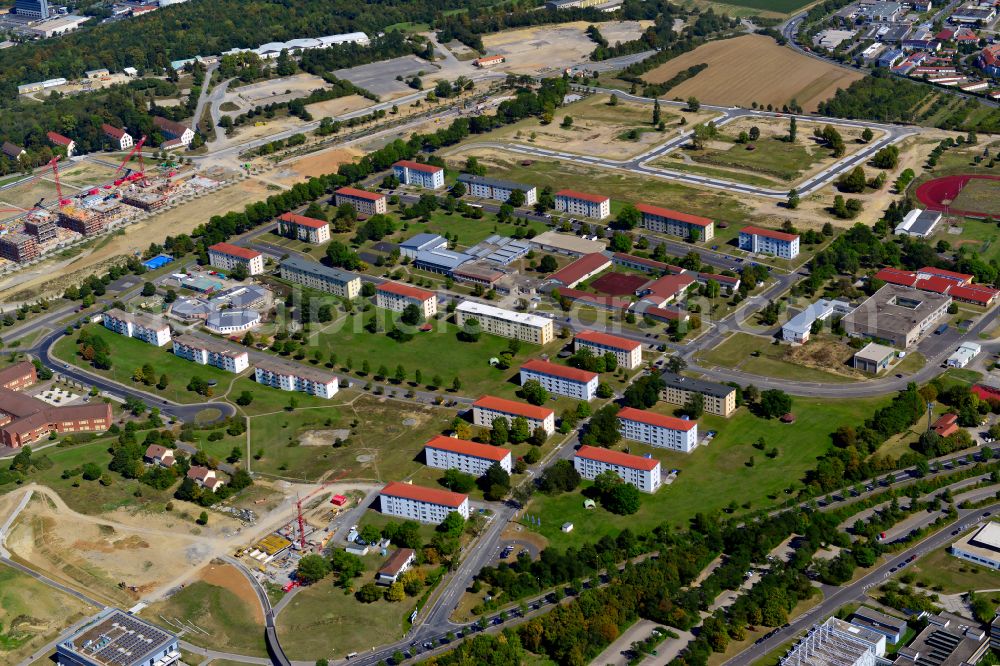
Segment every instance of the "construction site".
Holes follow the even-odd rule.
[[[169,160],[147,168],[141,151],[147,137],[142,137],[105,182],[88,185],[64,183],[60,175],[59,158],[55,158],[28,178],[0,191],[0,218],[9,216],[0,223],[0,273],[13,271],[23,265],[38,261],[55,251],[67,249],[77,243],[114,230],[170,206],[221,186],[222,181],[201,175],[189,166],[185,167]],[[17,200],[33,190],[43,196],[31,206],[25,206]],[[47,201],[47,187],[50,182],[54,184],[55,201]],[[79,190],[73,194],[64,194],[64,188]]]

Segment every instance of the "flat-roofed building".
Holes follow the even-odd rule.
[[[263,257],[261,253],[229,243],[222,242],[213,245],[208,248],[209,259],[212,266],[227,271],[231,271],[238,265],[243,265],[249,275],[256,275],[264,272]]]
[[[180,662],[181,656],[178,637],[115,607],[104,610],[56,644],[56,663],[60,666],[170,666]]]
[[[422,522],[438,524],[445,520],[450,512],[455,511],[468,520],[470,512],[468,495],[400,482],[392,482],[385,486],[380,493],[380,505],[382,513]]]
[[[342,187],[335,192],[335,204],[339,206],[345,204],[351,205],[359,215],[369,216],[387,213],[387,200],[386,195],[352,187]]]
[[[553,283],[572,289],[582,282],[601,273],[612,266],[612,259],[603,253],[599,252],[585,255],[548,276],[545,281]]]
[[[35,210],[30,213],[24,220],[24,232],[34,237],[37,243],[42,244],[56,239],[58,235],[57,226],[57,218],[47,211]]]
[[[947,308],[953,299],[948,295],[916,290],[887,283],[851,313],[840,320],[845,331],[851,337],[868,337],[887,342],[899,348],[907,349],[913,345],[940,320],[947,316]]]
[[[596,356],[602,356],[609,352],[615,355],[618,365],[631,370],[637,368],[642,362],[642,344],[637,341],[593,330],[586,330],[577,333],[574,339],[575,350],[588,349]]]
[[[444,186],[444,168],[409,160],[401,160],[392,165],[394,174],[401,184],[422,187],[430,189],[438,189]]]
[[[739,248],[755,254],[766,254],[785,259],[793,259],[799,254],[799,239],[798,235],[752,226],[747,226],[740,230],[738,241]]]
[[[539,359],[530,359],[520,367],[520,382],[522,386],[529,380],[538,381],[545,389],[551,393],[568,396],[580,400],[589,401],[595,397],[599,381],[598,373],[562,365]]]
[[[584,479],[592,480],[601,473],[608,471],[614,472],[625,482],[633,485],[642,492],[655,493],[661,485],[661,466],[658,460],[641,456],[633,455],[609,449],[584,445],[577,450],[573,458],[573,466]]]
[[[419,233],[399,244],[400,256],[412,259],[416,259],[419,254],[423,252],[432,252],[440,250],[447,250],[448,242],[444,237],[437,234],[425,233]]]
[[[473,424],[491,429],[494,419],[503,417],[509,422],[518,417],[526,418],[531,429],[542,428],[549,436],[555,432],[555,415],[553,410],[548,408],[487,395],[480,398],[473,403]]]
[[[516,339],[535,344],[543,345],[552,341],[554,337],[554,326],[551,319],[528,313],[512,311],[473,301],[464,301],[456,307],[455,313],[457,326],[464,328],[471,318],[476,321],[482,331],[496,336]]]
[[[981,344],[972,342],[963,342],[956,350],[946,361],[947,367],[962,368],[967,366],[982,350]]]
[[[113,308],[101,314],[104,327],[126,337],[132,337],[157,346],[165,346],[171,339],[169,326],[161,320],[148,315],[128,313],[117,308]]]
[[[437,435],[425,444],[425,454],[426,464],[430,467],[441,469],[456,469],[462,472],[476,476],[482,476],[495,462],[509,474],[512,468],[511,453],[509,449],[441,435]]]
[[[513,192],[519,189],[524,195],[524,205],[534,205],[537,200],[537,191],[535,186],[531,185],[470,174],[459,174],[458,181],[466,186],[468,194],[474,197],[497,200],[503,202],[507,202]]]
[[[888,643],[895,644],[901,640],[908,630],[908,626],[905,620],[891,616],[869,607],[862,605],[853,613],[850,622],[855,625],[885,635]]]
[[[27,233],[12,232],[0,237],[0,257],[18,263],[24,263],[36,259],[39,255],[39,250],[37,242],[35,238]]]
[[[58,225],[87,237],[101,233],[107,228],[107,219],[104,215],[95,214],[92,210],[73,205],[68,205],[60,208],[58,215]]]
[[[620,430],[625,439],[642,442],[648,445],[688,453],[698,445],[698,429],[695,421],[667,416],[629,407],[623,407],[618,414]]]
[[[282,235],[316,245],[330,241],[330,227],[327,221],[290,213],[285,213],[278,218],[279,231]]]
[[[604,219],[610,215],[610,198],[602,195],[596,195],[565,189],[555,193],[555,209],[559,212],[596,219]]]
[[[1000,569],[1000,523],[990,521],[977,530],[963,536],[951,545],[950,550],[951,554],[962,559],[995,569]]]
[[[869,374],[875,374],[887,368],[896,354],[896,350],[894,348],[882,345],[873,342],[868,344],[853,356],[852,364],[854,368]]]
[[[716,383],[684,376],[670,372],[662,372],[661,378],[665,385],[660,395],[660,400],[673,404],[683,405],[687,404],[693,394],[699,394],[703,396],[704,412],[725,417],[729,417],[736,408],[736,388],[726,384]]]
[[[528,243],[542,251],[573,256],[579,256],[606,251],[606,245],[596,240],[592,240],[571,234],[550,230],[532,237]]]
[[[376,291],[376,307],[401,313],[408,305],[417,305],[425,319],[431,319],[437,312],[437,298],[435,293],[431,291],[396,282],[386,281],[379,285]]]
[[[885,653],[885,636],[851,624],[835,617],[831,617],[819,625],[814,625],[786,654],[780,661],[781,666],[875,666],[884,662],[881,658]]]
[[[237,347],[231,343],[204,340],[190,335],[182,335],[173,339],[173,351],[174,355],[199,364],[213,366],[234,373],[239,373],[249,368],[249,359],[247,351]]]
[[[297,391],[328,399],[338,392],[339,388],[338,378],[334,375],[317,369],[299,364],[273,359],[269,359],[265,361],[258,361],[255,365],[255,378],[258,383],[287,391]]]
[[[280,263],[280,274],[283,279],[313,289],[333,294],[340,297],[352,300],[360,295],[361,287],[361,280],[359,275],[335,268],[331,268],[319,263],[295,256],[291,256]]]
[[[817,321],[824,321],[837,314],[845,316],[851,312],[851,305],[845,301],[825,299],[819,299],[802,310],[782,326],[782,337],[785,342],[804,343],[808,341],[812,333],[813,324]]]
[[[707,218],[646,204],[635,204],[642,215],[642,226],[652,231],[699,241],[711,240],[714,236],[714,221]]]

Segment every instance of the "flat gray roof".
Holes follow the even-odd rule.
[[[727,385],[684,376],[674,373],[665,370],[660,376],[668,388],[673,388],[700,393],[720,398],[724,398],[737,389]]]
[[[457,181],[465,183],[473,183],[485,185],[496,188],[512,190],[518,189],[526,193],[536,186],[510,181],[464,173],[459,175]]]
[[[874,363],[880,363],[887,355],[895,355],[896,351],[894,348],[872,342],[867,345],[859,351],[855,353],[854,357],[864,360],[870,361]]]
[[[337,282],[346,283],[359,278],[359,276],[355,274],[335,268],[331,268],[317,262],[309,261],[293,256],[281,262],[281,269],[288,267],[290,270],[309,274],[328,279]]]

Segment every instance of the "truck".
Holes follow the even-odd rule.
[[[949,326],[947,323],[944,323],[937,327],[935,331],[935,335],[939,335],[942,334],[948,330]]]

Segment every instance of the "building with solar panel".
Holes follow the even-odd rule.
[[[109,609],[95,616],[92,621],[59,643],[56,650],[56,661],[61,666],[169,666],[179,662],[180,656],[177,636],[162,630],[147,622],[118,609]]]

